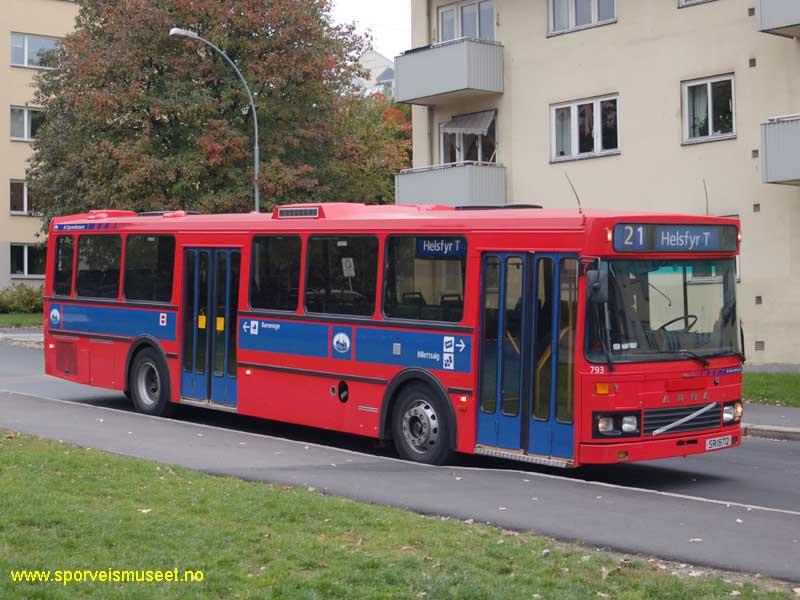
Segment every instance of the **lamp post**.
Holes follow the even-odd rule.
[[[171,29],[169,33],[170,37],[181,37],[202,42],[213,49],[222,56],[225,60],[234,70],[241,82],[248,96],[251,110],[253,115],[255,132],[254,145],[254,197],[255,211],[260,212],[259,168],[260,162],[259,131],[258,117],[253,96],[245,78],[237,66],[224,51],[206,39],[202,37],[196,32],[176,27]]]

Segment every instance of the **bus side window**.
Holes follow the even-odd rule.
[[[296,311],[299,298],[299,288],[301,257],[301,241],[299,236],[255,236],[253,243],[251,256],[250,299],[250,306],[254,309],[289,311]]]
[[[84,235],[79,238],[78,249],[78,265],[76,291],[79,297],[115,299],[119,296],[120,268],[122,245],[121,235]]]
[[[72,292],[74,244],[73,236],[60,236],[56,242],[56,250],[53,290],[54,295],[61,296],[71,296]]]
[[[157,302],[168,302],[172,299],[175,252],[175,237],[168,235],[129,235],[126,240],[125,253],[124,294],[127,300]]]
[[[387,263],[384,290],[383,311],[387,317],[405,319],[456,323],[461,321],[463,316],[464,288],[466,265],[466,239],[450,237],[428,238],[409,236],[390,236],[387,241]]]
[[[308,248],[305,305],[307,312],[341,315],[371,316],[375,308],[378,256],[378,238],[370,236],[339,236],[335,237],[309,237]]]

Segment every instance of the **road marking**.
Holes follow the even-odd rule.
[[[47,401],[90,408],[165,422],[170,422],[189,427],[198,427],[230,434],[250,436],[261,439],[268,439],[303,446],[312,447],[331,452],[339,452],[371,459],[396,462],[411,466],[452,471],[470,471],[486,473],[512,473],[532,477],[587,485],[609,489],[643,493],[684,500],[786,515],[800,517],[799,511],[708,498],[644,488],[632,487],[609,483],[515,469],[498,469],[482,467],[469,467],[457,466],[441,467],[409,462],[402,459],[377,455],[346,449],[342,449],[312,442],[307,442],[271,435],[260,434],[217,426],[143,414],[109,407],[96,406],[72,400],[66,400],[4,389],[0,389],[0,394],[19,395]]]

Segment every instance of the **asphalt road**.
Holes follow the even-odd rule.
[[[0,344],[0,426],[126,455],[172,463],[216,474],[228,474],[248,479],[314,487],[333,494],[435,514],[478,520],[517,530],[532,530],[552,537],[698,565],[760,573],[792,581],[800,581],[800,443],[747,440],[742,448],[683,459],[582,469],[570,472],[466,456],[457,467],[425,467],[396,460],[393,451],[364,439],[196,409],[182,409],[176,419],[156,419],[135,414],[122,396],[49,378],[42,373],[41,352]]]

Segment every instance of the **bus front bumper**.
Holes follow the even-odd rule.
[[[667,438],[653,438],[642,441],[598,444],[586,443],[581,443],[579,447],[579,463],[584,464],[604,464],[650,460],[679,457],[716,451],[740,446],[742,439],[741,427],[737,425],[713,432],[700,434],[692,434]]]

